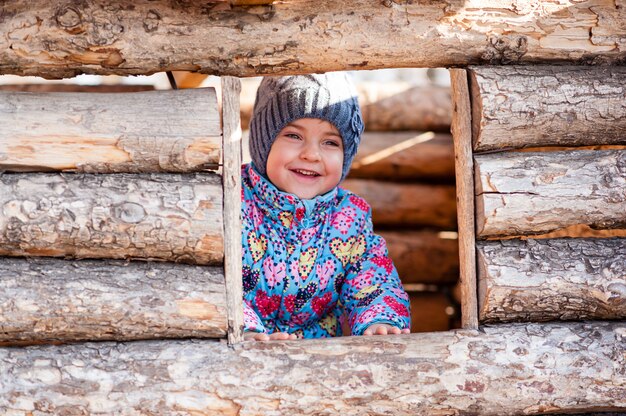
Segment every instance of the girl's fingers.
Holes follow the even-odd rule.
[[[404,328],[406,329],[402,329],[401,332],[403,334],[410,334],[410,329],[408,328]]]

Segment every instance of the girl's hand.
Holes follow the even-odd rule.
[[[397,327],[387,324],[373,324],[366,329],[363,333],[364,336],[380,335],[401,334],[409,334],[411,330],[407,328],[405,329],[401,329]]]
[[[295,334],[291,334],[284,332],[276,332],[271,334],[252,332],[244,332],[244,341],[259,341],[282,340],[296,340],[297,336]]]

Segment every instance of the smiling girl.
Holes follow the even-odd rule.
[[[250,151],[253,162],[242,167],[243,274],[245,339],[278,340],[340,336],[342,332],[341,317],[346,316],[350,333],[354,335],[379,335],[409,333],[410,322],[408,297],[403,289],[394,266],[388,256],[385,241],[373,232],[370,207],[363,199],[337,186],[345,177],[356,153],[364,127],[354,88],[350,80],[341,72],[317,75],[266,77],[259,86],[250,127]]]

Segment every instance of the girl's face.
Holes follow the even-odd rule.
[[[269,152],[266,170],[269,180],[281,191],[294,194],[302,199],[310,199],[328,192],[338,185],[342,175],[343,159],[343,141],[336,127],[324,119],[304,118],[295,120],[282,129],[278,134]]]

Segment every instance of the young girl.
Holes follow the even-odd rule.
[[[250,151],[253,162],[242,167],[243,273],[245,338],[259,340],[332,337],[342,335],[340,317],[345,316],[352,335],[377,335],[409,333],[410,321],[408,297],[402,286],[382,238],[373,233],[370,207],[363,199],[337,185],[345,178],[356,152],[364,126],[354,87],[344,73],[264,78],[258,90],[250,127]]]

